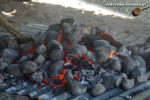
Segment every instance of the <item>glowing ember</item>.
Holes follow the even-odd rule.
[[[110,53],[109,58],[113,58],[111,57],[113,56],[115,51],[113,49]]]
[[[36,46],[32,45],[28,53],[30,54],[35,52]]]
[[[90,60],[86,55],[87,54],[83,54],[82,57],[83,57],[89,62],[92,64],[96,64]]]
[[[60,34],[57,41],[60,43],[62,42],[62,39],[63,31],[60,31]]]

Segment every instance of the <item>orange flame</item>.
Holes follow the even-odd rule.
[[[113,56],[115,51],[113,49],[110,53],[109,58],[113,58],[111,57]]]
[[[36,48],[36,46],[32,45],[29,51],[29,54],[34,53]]]

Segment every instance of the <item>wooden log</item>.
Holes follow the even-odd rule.
[[[17,40],[22,40],[20,41],[29,40],[29,37],[25,36],[23,33],[16,29],[16,27],[14,26],[5,19],[4,17],[0,16],[0,25],[4,27],[7,31],[15,36]]]

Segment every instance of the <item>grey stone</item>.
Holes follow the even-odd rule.
[[[7,69],[6,67],[6,72],[9,74],[17,76],[22,76],[23,75],[21,70],[21,66],[18,64],[10,64],[12,65],[8,65]]]
[[[41,54],[45,53],[47,49],[44,44],[42,44],[36,48],[36,53]]]
[[[103,51],[100,51],[96,53],[97,62],[100,63],[102,63],[108,60],[109,56],[108,54]]]
[[[106,90],[105,86],[103,84],[99,83],[97,84],[92,88],[91,93],[93,96],[97,96],[105,92]]]
[[[111,75],[107,76],[103,79],[102,85],[103,84],[107,90],[108,89],[114,88],[114,81],[113,76],[109,76]]]
[[[37,64],[35,62],[31,61],[27,61],[23,63],[22,66],[22,70],[23,74],[29,74],[35,72],[38,68]]]
[[[28,54],[30,49],[31,49],[32,45],[30,44],[21,44],[20,48],[23,52],[24,54]]]
[[[18,46],[17,42],[13,39],[9,39],[7,43],[7,47],[13,49],[17,48]]]
[[[61,72],[63,68],[64,61],[62,60],[58,60],[60,61],[55,61],[50,67],[48,72],[50,75],[51,76],[55,77],[59,75]]]
[[[1,57],[0,60],[1,63],[5,63],[10,64],[15,60],[11,59],[7,58],[9,57]]]
[[[95,40],[93,44],[94,47],[99,47],[107,45],[109,45],[109,42],[105,40]]]
[[[21,63],[22,63],[28,60],[29,59],[28,56],[23,56],[16,62]]]
[[[77,96],[83,94],[87,91],[87,86],[82,84],[79,82],[75,80],[69,79],[67,83],[67,86],[72,95]]]
[[[119,48],[118,53],[124,56],[130,56],[131,55],[131,51],[130,51],[125,47],[127,46],[121,46],[123,47]]]
[[[137,76],[135,79],[137,80],[135,81],[139,83],[147,81],[149,76],[150,75],[145,74],[141,74],[143,75]]]
[[[112,59],[112,62],[110,66],[112,70],[119,72],[122,70],[122,66],[120,60],[116,59]]]
[[[126,90],[130,89],[130,88],[134,87],[134,79],[131,79],[123,78],[122,83],[122,88]]]
[[[72,31],[75,25],[75,22],[73,18],[66,18],[61,20],[61,25],[63,29],[67,30],[68,28],[68,31]]]
[[[57,42],[59,35],[59,33],[55,31],[47,31],[46,34],[46,41],[48,42],[52,40],[56,40]]]
[[[127,47],[131,52],[132,50],[132,55],[141,55],[145,53],[145,52],[144,48],[141,47],[137,45],[130,45]]]
[[[90,51],[87,51],[86,56],[87,54],[88,59],[92,60],[90,61],[96,62],[96,57],[94,53]]]
[[[37,72],[33,73],[30,77],[30,80],[37,82],[41,82],[43,79],[43,73],[41,72]]]
[[[109,55],[112,50],[114,50],[115,53],[117,50],[117,48],[113,46],[109,45],[102,45],[104,46],[95,47],[94,49],[96,52],[103,51],[107,53]]]
[[[34,60],[34,62],[38,63],[36,64],[41,64],[45,61],[45,57],[42,55],[38,55]]]
[[[76,44],[71,47],[67,49],[67,53],[77,55],[82,56],[82,54],[86,54],[87,53],[87,49],[85,45]]]
[[[50,55],[50,59],[53,61],[62,60],[64,56],[64,54],[63,50],[59,49],[55,49],[51,51]]]
[[[7,63],[1,62],[0,63],[0,70],[4,70],[8,65]]]
[[[62,46],[58,41],[54,40],[51,40],[49,41],[47,47],[48,45],[48,51],[52,51],[54,49],[61,49],[62,50],[63,49]]]
[[[127,56],[123,56],[122,59],[123,63],[122,61],[122,66],[123,72],[127,74],[127,75],[130,74],[131,74],[131,72],[135,69],[135,65],[134,61],[131,57]]]
[[[6,48],[8,49],[4,49],[1,54],[2,57],[5,57],[12,60],[12,61],[17,60],[15,59],[19,56],[18,52],[13,49],[10,49]]]

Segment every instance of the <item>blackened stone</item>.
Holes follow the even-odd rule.
[[[9,74],[16,76],[22,76],[23,75],[21,71],[21,66],[18,64],[13,64],[9,65],[6,69],[6,72]]]
[[[121,83],[122,79],[124,76],[120,75],[114,75],[113,77],[114,85],[115,87],[119,87]]]
[[[36,48],[36,53],[41,54],[45,53],[47,49],[44,44],[42,44]]]
[[[96,62],[96,57],[94,53],[90,51],[87,51],[86,56],[87,54],[88,59],[92,60],[90,61]]]
[[[59,49],[55,49],[51,51],[50,55],[50,59],[53,61],[62,60],[64,55],[64,54],[63,50]]]
[[[150,75],[145,74],[141,74],[143,75],[137,76],[135,79],[137,80],[135,81],[139,83],[147,81],[149,76]]]
[[[104,46],[105,45],[109,45],[109,42],[105,40],[95,40],[93,44],[93,46],[98,47]]]
[[[1,54],[2,57],[5,57],[11,59],[12,61],[17,60],[15,59],[19,56],[18,52],[12,49],[4,49]]]
[[[23,52],[25,54],[29,53],[30,48],[31,50],[32,45],[30,44],[21,44],[20,48]]]
[[[122,83],[122,88],[126,90],[130,89],[130,88],[134,87],[134,79],[131,79],[123,78]]]
[[[103,51],[100,51],[96,53],[97,62],[100,63],[102,63],[108,60],[109,56],[108,54]]]
[[[45,57],[42,55],[38,55],[34,60],[34,62],[38,63],[36,64],[41,64],[45,61]]]
[[[48,42],[52,40],[56,40],[57,42],[59,35],[59,33],[55,31],[47,31],[46,36],[46,41]]]
[[[16,62],[21,63],[22,63],[28,60],[29,59],[28,56],[23,56]]]
[[[52,40],[48,42],[48,51],[50,51],[54,49],[61,49],[62,50],[63,49],[61,44],[57,41],[56,40]]]
[[[87,53],[87,49],[86,46],[77,44],[76,44],[71,47],[67,49],[67,53],[77,55],[82,56],[82,54],[86,54]]]
[[[122,66],[123,72],[125,72],[128,76],[128,74],[132,74],[130,73],[135,69],[135,65],[134,61],[131,57],[127,56],[123,56],[122,59],[123,63],[122,61]]]
[[[8,65],[7,63],[1,62],[0,63],[0,70],[4,70]]]
[[[64,61],[62,60],[58,60],[60,61],[55,61],[50,67],[48,72],[50,75],[51,76],[55,77],[59,75],[61,72],[63,68]]]
[[[30,76],[30,80],[37,82],[41,82],[43,80],[43,76],[42,72],[36,72]]]
[[[87,86],[82,84],[81,83],[76,81],[76,80],[69,79],[67,83],[67,86],[72,95],[77,96],[83,94],[87,91]]]
[[[94,34],[89,34],[91,35],[86,35],[82,38],[82,42],[83,42],[88,46],[92,46],[94,41],[96,40],[100,40],[100,37],[99,36]]]
[[[64,29],[69,27],[73,27],[75,23],[74,19],[72,18],[66,18],[61,20],[61,25],[63,28]]]
[[[9,39],[7,43],[7,47],[13,49],[17,48],[18,46],[17,42],[13,39]]]
[[[106,91],[106,89],[104,85],[100,83],[97,84],[92,88],[91,93],[93,96],[97,96],[101,94]]]
[[[23,74],[30,74],[34,72],[38,69],[38,67],[36,63],[32,61],[27,61],[23,63],[22,66],[22,70]]]

